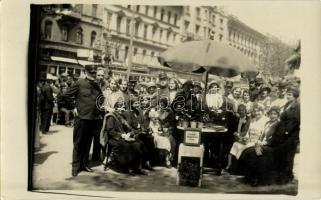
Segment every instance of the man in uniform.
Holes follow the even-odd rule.
[[[170,92],[168,86],[168,81],[169,81],[167,76],[165,72],[163,72],[159,74],[158,89],[158,99],[167,98],[168,102],[170,98]]]
[[[96,80],[96,72],[97,68],[93,65],[86,65],[85,70],[86,78],[80,79],[76,82],[63,94],[66,98],[70,98],[75,97],[76,102],[76,106],[77,116],[75,119],[73,134],[73,147],[72,170],[72,176],[77,176],[79,172],[83,171],[92,172],[93,170],[89,168],[87,164],[88,162],[90,147],[94,136],[99,134],[100,128],[101,118],[102,120],[101,112],[97,106],[97,102],[102,95],[102,92]]]

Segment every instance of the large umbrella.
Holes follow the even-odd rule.
[[[242,72],[257,71],[254,64],[241,52],[221,42],[216,42],[212,40],[204,40],[202,41],[194,41],[183,43],[179,45],[172,47],[160,54],[159,59],[160,63],[177,71],[192,72],[201,73],[207,71],[211,74],[227,77],[232,77],[237,75]]]
[[[212,40],[205,40],[201,41],[194,41],[183,43],[179,45],[172,47],[160,54],[159,58],[159,62],[165,66],[172,68],[176,71],[183,72],[190,72],[201,73],[206,72],[205,90],[206,92],[208,79],[208,74],[211,74],[226,77],[233,77],[238,75],[243,72],[257,72],[255,65],[243,54],[239,51],[221,42],[216,42]]]

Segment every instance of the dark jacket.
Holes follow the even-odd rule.
[[[245,136],[249,129],[251,119],[249,118],[251,117],[246,116],[246,122],[242,124],[241,129],[241,136]],[[233,132],[237,132],[238,126],[240,119],[240,117],[236,117],[235,123],[233,127]]]
[[[273,135],[268,145],[275,148],[277,152],[278,151],[281,151],[294,150],[299,142],[300,122],[300,106],[298,102],[294,101],[295,102],[288,103],[285,105],[284,110],[280,117],[280,121],[277,126]]]
[[[54,106],[54,102],[53,91],[49,84],[45,84],[41,89],[42,99],[43,97],[41,105],[41,110],[45,110],[52,109]]]
[[[74,96],[76,101],[76,106],[78,113],[78,117],[81,119],[91,120],[100,119],[102,118],[101,114],[102,114],[97,105],[98,100],[103,97],[102,92],[100,88],[96,82],[86,79],[80,79],[76,82],[70,87],[67,90],[62,96],[62,98],[66,98],[67,101],[72,101]]]

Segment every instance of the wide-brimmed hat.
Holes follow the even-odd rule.
[[[259,77],[255,79],[255,81],[256,85],[260,85],[264,84],[264,82],[263,78]]]
[[[167,74],[164,72],[163,72],[159,74],[159,80],[161,80],[168,79]]]
[[[280,89],[284,89],[288,87],[289,83],[286,81],[280,81],[278,84],[278,88]]]
[[[137,82],[137,79],[133,76],[129,76],[129,78],[128,82],[135,83]]]
[[[85,65],[85,71],[91,73],[96,73],[97,70],[97,66],[93,65]]]
[[[294,86],[290,86],[287,88],[287,92],[291,92],[295,98],[298,98],[300,94],[300,92],[299,88],[298,88]]]
[[[269,116],[271,112],[274,111],[279,115],[280,113],[280,107],[278,106],[272,106],[267,113]]]
[[[225,86],[227,88],[233,88],[234,84],[232,81],[226,81]]]
[[[208,87],[210,90],[210,88],[214,86],[212,85],[216,85],[219,89],[220,87],[220,86],[218,82],[216,81],[212,81],[208,83]]]
[[[267,91],[269,94],[271,92],[271,88],[265,85],[263,86],[262,86],[259,92],[260,95],[263,91]]]

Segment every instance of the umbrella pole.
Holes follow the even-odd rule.
[[[203,94],[203,102],[205,106],[206,104],[206,97],[208,82],[208,78],[209,74],[207,70],[205,72],[205,84]]]

